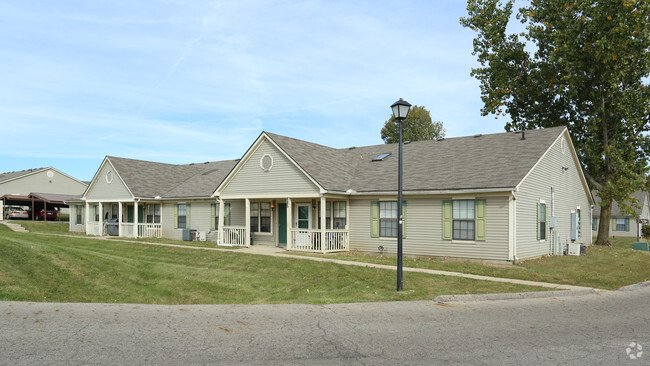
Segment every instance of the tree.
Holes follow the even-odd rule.
[[[437,140],[445,136],[445,130],[441,121],[433,122],[431,118],[430,113],[425,107],[415,105],[410,110],[407,117],[403,122],[403,141]],[[397,143],[399,138],[398,121],[392,116],[385,122],[384,126],[381,130],[381,138],[386,143]]]
[[[473,53],[481,64],[470,73],[480,81],[483,106],[482,114],[508,115],[510,119],[505,126],[506,131],[567,125],[581,161],[586,178],[601,198],[601,217],[596,244],[609,245],[608,235],[611,218],[611,205],[615,199],[624,210],[632,209],[628,203],[632,193],[644,186],[647,159],[650,151],[650,141],[647,133],[650,129],[650,89],[648,83],[650,72],[650,0],[531,0],[529,6],[520,8],[517,17],[525,27],[524,32],[508,34],[506,29],[511,16],[514,0],[507,1],[504,6],[499,0],[468,0],[468,17],[461,19],[461,24],[477,32]]]

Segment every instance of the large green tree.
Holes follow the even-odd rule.
[[[583,165],[583,170],[591,186],[597,189],[601,200],[601,217],[596,244],[609,245],[608,237],[612,202],[617,201],[622,208],[630,210],[631,192],[643,188],[650,143],[648,138],[650,107],[650,91],[648,80],[650,73],[650,0],[532,0],[515,15],[525,28],[519,33],[507,32],[515,1],[508,1],[504,4],[497,0],[469,0],[467,6],[468,16],[461,19],[461,24],[477,32],[474,42],[474,53],[482,66],[472,69],[472,75],[479,80],[484,104],[482,114],[507,115],[511,120],[505,124],[506,131],[567,125]]]
[[[406,118],[403,122],[403,141],[410,141],[433,140],[444,138],[446,132],[441,121],[433,122],[429,112],[425,107],[415,105],[410,110]],[[384,126],[381,130],[381,138],[386,143],[397,143],[399,138],[398,121],[392,116],[385,122]]]

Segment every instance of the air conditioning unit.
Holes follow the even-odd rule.
[[[581,254],[581,245],[576,243],[569,243],[568,246],[568,255],[580,256]]]
[[[207,232],[205,231],[198,231],[196,237],[198,241],[206,241],[207,239]]]

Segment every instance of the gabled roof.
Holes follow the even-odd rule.
[[[43,171],[50,168],[36,168],[34,169],[30,169],[12,172],[10,172],[0,173],[0,183],[14,179],[24,176],[42,171]]]
[[[182,165],[178,165],[107,156],[106,160],[111,164],[134,197],[145,198],[153,198],[157,197],[166,198],[210,197],[218,183],[225,178],[237,161],[233,160]]]
[[[83,184],[89,184],[86,182],[84,182],[72,177],[67,174],[52,167],[45,167],[41,168],[36,168],[24,170],[19,171],[11,172],[0,173],[0,184],[13,180],[21,178],[30,175],[49,170],[57,171],[56,172],[76,181]]]
[[[520,133],[503,133],[414,142],[403,144],[403,153],[404,191],[476,190],[481,189],[513,189],[519,184],[550,147],[566,129],[565,126],[545,129],[525,131],[525,140]],[[265,132],[266,136],[271,139],[305,171],[326,190],[341,191],[352,190],[358,192],[389,192],[397,190],[398,144],[389,144],[343,149],[337,149]],[[382,154],[391,154],[379,161],[372,160]]]
[[[633,211],[640,216],[642,215],[642,210],[646,201],[647,197],[647,192],[641,190],[633,193],[632,196],[636,201],[636,204],[642,208],[638,209],[640,208],[633,207]],[[595,204],[592,214],[594,216],[600,216],[601,210],[600,204],[601,200],[598,194],[598,190],[592,191]],[[621,209],[616,201],[612,201],[611,215],[612,217],[631,216],[631,215],[621,212]],[[633,202],[630,200],[625,202],[631,205]]]

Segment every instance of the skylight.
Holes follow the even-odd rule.
[[[382,161],[387,157],[391,155],[391,153],[383,153],[373,159],[372,161]]]

